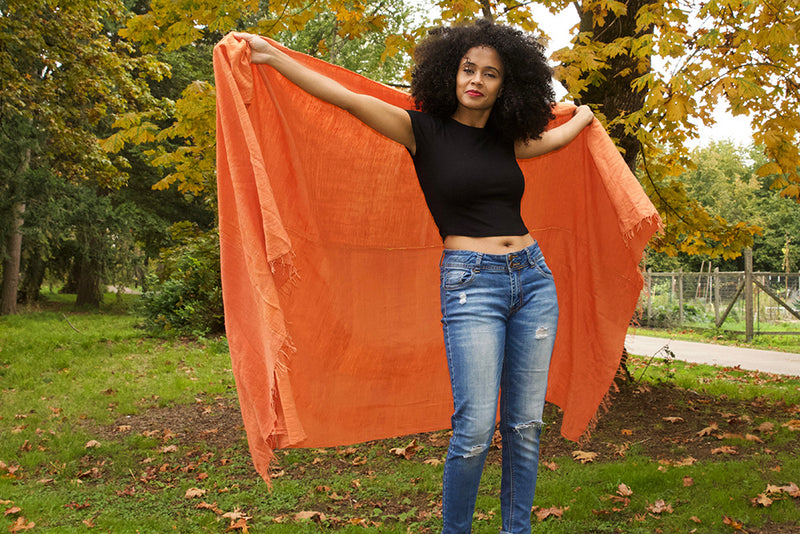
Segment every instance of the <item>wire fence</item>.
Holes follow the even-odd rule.
[[[640,316],[638,320],[642,326],[673,328],[677,327],[720,328],[740,331],[746,319],[745,290],[746,272],[705,272],[697,273],[677,271],[673,272],[644,272],[644,285],[639,304]],[[800,273],[753,272],[752,276],[753,284],[753,323],[758,333],[780,330],[800,332],[800,320],[795,314],[800,313]]]

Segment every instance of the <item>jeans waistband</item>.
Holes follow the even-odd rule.
[[[481,270],[504,271],[511,271],[534,266],[537,260],[544,257],[538,244],[535,240],[531,245],[521,250],[505,254],[491,254],[467,250],[445,249],[442,253],[440,261],[440,267],[468,268],[477,272]]]

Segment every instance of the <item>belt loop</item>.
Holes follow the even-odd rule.
[[[476,255],[476,259],[474,268],[475,272],[479,272],[480,270],[480,266],[483,255],[483,253],[477,252]]]
[[[531,245],[527,247],[526,246],[525,250],[527,257],[529,266],[531,267],[535,265],[535,261],[533,257],[533,253],[532,251],[533,245]]]

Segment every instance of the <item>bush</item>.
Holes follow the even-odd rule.
[[[146,329],[153,331],[173,332],[183,335],[200,336],[224,332],[224,320],[220,270],[219,238],[216,230],[199,232],[191,225],[180,223],[172,227],[172,232],[180,244],[161,252],[158,273],[148,274],[147,289],[142,296]]]

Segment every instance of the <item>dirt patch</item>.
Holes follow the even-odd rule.
[[[710,396],[668,385],[635,387],[625,386],[613,395],[607,412],[602,413],[590,435],[578,444],[560,437],[560,409],[548,404],[545,419],[550,422],[543,435],[541,454],[543,459],[570,455],[577,450],[597,453],[596,461],[609,461],[620,458],[632,447],[637,447],[644,455],[666,463],[684,461],[690,457],[700,461],[735,454],[739,457],[783,451],[796,451],[800,440],[800,431],[795,439],[774,441],[770,439],[787,421],[800,418],[800,406],[758,399],[745,402]],[[165,432],[183,444],[205,443],[209,446],[224,449],[246,438],[237,399],[217,398],[199,398],[195,404],[149,409],[138,415],[122,417],[111,426],[99,429],[100,436],[109,439],[124,433],[144,433]],[[441,453],[447,447],[447,433],[436,432],[397,439],[407,442],[416,437],[428,449],[429,457]],[[491,455],[489,461],[499,460],[499,455]],[[371,447],[371,442],[358,447]],[[724,446],[734,448],[720,450]],[[350,454],[357,455],[358,449]]]
[[[97,432],[101,438],[114,439],[124,435],[139,434],[161,437],[167,436],[185,445],[203,443],[210,447],[223,450],[246,438],[238,400],[221,397],[207,398],[198,398],[196,403],[188,405],[179,405],[149,408],[136,415],[120,417],[113,425],[99,428]]]
[[[647,456],[666,463],[684,461],[688,457],[703,460],[736,452],[739,457],[788,450],[797,450],[800,433],[790,442],[774,442],[770,439],[786,421],[797,418],[800,406],[760,399],[744,402],[723,397],[714,397],[665,384],[658,386],[635,386],[624,385],[613,395],[607,412],[601,414],[597,424],[588,437],[577,444],[560,437],[560,418],[557,407],[549,406],[551,421],[555,421],[543,438],[542,457],[570,455],[578,449],[597,453],[596,461],[618,458],[635,445]],[[722,445],[735,448],[719,450]]]

